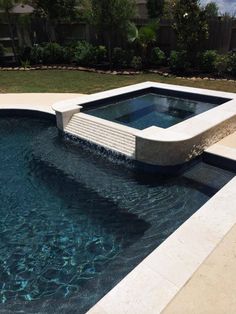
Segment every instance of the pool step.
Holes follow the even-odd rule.
[[[135,135],[130,131],[126,127],[120,126],[115,127],[107,121],[102,121],[102,119],[96,118],[83,113],[74,114],[64,131],[67,133],[71,134],[85,140],[108,149],[125,155],[129,157],[134,158],[135,154]]]
[[[203,154],[203,160],[208,163],[213,165],[227,169],[232,171],[236,171],[236,132],[234,132],[234,133],[222,139],[222,140],[207,148]]]

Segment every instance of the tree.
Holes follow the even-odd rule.
[[[174,0],[165,0],[164,3],[163,13],[163,17],[169,19],[173,19],[174,15],[174,11],[176,3],[176,1]]]
[[[207,4],[204,9],[205,11],[205,12],[207,19],[214,18],[219,16],[219,8],[217,4],[218,3],[212,2],[211,2]]]
[[[157,18],[161,17],[162,13],[163,13],[164,5],[165,0],[147,0],[147,6],[148,14],[149,18]]]
[[[157,38],[157,33],[159,26],[159,24],[157,20],[153,21],[147,25],[143,26],[138,29],[135,25],[134,23],[130,23],[129,26],[127,33],[128,41],[131,43],[136,43],[137,47],[135,48],[141,48],[141,53],[143,61],[147,63],[149,58],[150,58],[150,50],[152,49],[156,42]]]
[[[204,10],[201,9],[199,0],[177,0],[174,10],[174,27],[177,37],[177,41],[179,49],[186,50],[189,61],[194,64],[196,60],[196,56],[203,46],[204,42],[208,37],[208,25],[206,17]]]
[[[135,12],[136,4],[134,0],[90,0],[90,23],[96,26],[100,36],[100,41],[104,37],[105,44],[108,49],[108,53],[110,64],[111,65],[112,56],[112,52],[114,37],[122,37],[126,32],[128,28],[130,20],[135,17]]]
[[[46,27],[48,31],[49,40],[52,41],[56,41],[56,35],[55,28],[57,23],[62,20],[68,20],[72,19],[76,17],[77,8],[76,6],[78,2],[79,1],[73,0],[32,0],[31,2],[32,4],[36,10],[37,14],[46,19]]]

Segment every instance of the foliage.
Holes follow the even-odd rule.
[[[175,5],[174,16],[174,27],[177,37],[178,47],[182,50],[186,50],[189,60],[193,65],[196,60],[196,55],[202,48],[205,41],[208,37],[208,25],[206,17],[205,12],[201,9],[199,0],[177,0]]]
[[[175,8],[176,0],[166,0],[164,1],[163,16],[164,18],[171,19],[171,20],[174,19],[174,12]]]
[[[72,46],[64,46],[66,47],[62,47],[63,52],[62,50],[63,55],[62,58],[63,58],[63,62],[68,64],[74,61],[74,47]]]
[[[165,53],[158,47],[156,47],[152,49],[151,58],[151,63],[154,65],[159,66],[164,64],[166,59]]]
[[[138,29],[134,23],[129,23],[127,31],[127,37],[129,42],[131,43],[136,42],[143,47],[146,47],[151,44],[155,42],[156,40],[157,35],[157,31],[159,27],[159,22],[156,20],[146,25],[141,27]]]
[[[128,66],[129,62],[127,54],[127,52],[121,48],[117,47],[113,49],[112,58],[112,63],[115,68],[124,68]]]
[[[43,56],[42,56],[44,65],[45,64],[58,64],[63,62],[64,61],[63,56],[63,47],[56,43],[47,43],[43,48]]]
[[[102,31],[106,32],[117,31],[123,31],[127,28],[128,24],[135,14],[135,1],[131,0],[91,0],[91,9],[90,16],[92,24],[94,24]]]
[[[216,2],[210,2],[207,4],[206,5],[204,9],[206,16],[207,19],[214,18],[219,16],[219,8]]]
[[[229,64],[229,55],[227,54],[223,55],[219,55],[218,53],[217,58],[215,64],[216,71],[218,75],[222,75],[228,72]]]
[[[26,68],[24,69],[29,68],[30,68],[30,61],[28,60],[21,60],[21,67]]]
[[[129,22],[127,26],[127,39],[129,43],[133,43],[138,39],[139,33],[138,29],[134,23],[133,22]]]
[[[146,47],[150,44],[155,42],[156,40],[156,33],[152,26],[146,25],[148,26],[144,26],[139,29],[139,33],[138,40],[141,45],[141,46]]]
[[[74,58],[75,56],[75,61],[78,65],[87,66],[91,65],[95,63],[94,50],[94,46],[89,43],[85,41],[79,41],[75,47]]]
[[[148,14],[149,18],[157,18],[161,17],[163,12],[164,6],[164,0],[147,0],[147,6]]]
[[[229,57],[228,62],[228,69],[231,75],[232,74],[234,76],[236,76],[236,54],[235,52],[231,52],[233,53],[230,53],[228,57]]]
[[[55,27],[58,22],[67,20],[71,20],[75,18],[77,14],[77,5],[76,7],[77,1],[75,0],[32,0],[30,1],[34,8],[36,9],[35,14],[38,15],[45,20],[45,27],[50,41],[56,41],[56,34]]]
[[[2,58],[3,57],[5,53],[5,49],[3,45],[1,43],[0,45],[0,58]]]
[[[136,44],[136,53],[138,52],[142,57],[143,62],[147,65],[150,56],[152,47],[155,45],[157,37],[157,32],[159,25],[159,21],[155,20],[153,21],[147,25],[143,26],[138,29],[133,23],[130,28],[130,32],[128,32],[128,36],[129,42]]]
[[[89,0],[91,4],[90,15],[90,23],[96,26],[99,36],[100,42],[105,44],[108,50],[108,55],[110,63],[110,67],[112,64],[112,53],[114,38],[117,37],[123,38],[126,35],[130,20],[135,17],[135,12],[136,4],[134,0]]]
[[[31,1],[32,5],[36,8],[38,14],[43,17],[47,17],[51,20],[60,21],[58,20],[63,20],[71,18],[74,18],[76,15],[76,7],[77,1],[75,0],[33,0]]]
[[[100,46],[95,47],[94,50],[94,55],[96,62],[96,64],[100,64],[106,61],[107,57],[107,50],[105,46],[100,45]]]
[[[31,50],[30,56],[30,60],[32,64],[41,64],[43,61],[43,47],[39,45],[34,45]]]
[[[169,64],[171,69],[174,73],[178,73],[185,72],[190,66],[187,55],[187,51],[183,50],[179,51],[175,51],[173,50],[170,55]]]
[[[216,68],[216,62],[218,55],[216,51],[214,50],[205,50],[200,56],[200,68],[203,72],[210,73],[215,72]]]
[[[9,11],[14,5],[15,4],[19,2],[20,1],[8,0],[0,0],[0,8],[4,10],[5,11]]]
[[[134,56],[131,62],[131,67],[135,69],[136,70],[141,70],[142,68],[142,58],[139,56]]]

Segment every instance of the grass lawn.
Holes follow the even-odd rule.
[[[179,79],[172,77],[163,77],[156,74],[144,74],[127,76],[125,75],[119,75],[101,74],[77,71],[55,70],[42,70],[44,71],[12,72],[14,71],[4,72],[0,72],[0,93],[33,93],[42,92],[61,93],[65,92],[78,93],[92,93],[133,84],[148,81],[153,81],[157,82],[181,85],[203,88],[236,93],[236,82],[230,82],[222,80],[221,81],[199,80],[193,81],[185,79]]]

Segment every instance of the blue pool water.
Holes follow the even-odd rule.
[[[60,136],[52,122],[45,120],[12,117],[0,119],[0,240],[0,313],[84,313],[141,261],[147,255],[163,241],[200,207],[220,188],[233,177],[232,173],[202,163],[198,164],[177,177],[165,177],[137,172],[132,166],[123,162],[113,161]]]
[[[215,104],[199,101],[155,94],[156,93],[149,93],[141,96],[117,102],[86,111],[88,114],[132,127],[139,129],[144,129],[151,126],[156,126],[164,128],[167,128],[185,120],[215,107]]]

